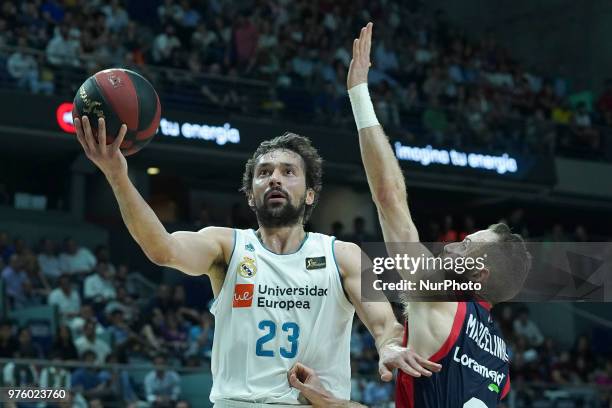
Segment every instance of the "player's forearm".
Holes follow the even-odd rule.
[[[378,207],[383,207],[390,204],[400,202],[406,202],[407,197],[404,177],[387,137],[381,125],[370,126],[359,130],[359,140],[361,155],[370,189],[374,200]]]
[[[380,207],[397,201],[406,202],[406,189],[403,175],[388,139],[382,127],[377,120],[367,86],[365,81],[349,89],[349,95],[355,120],[359,133],[359,139],[361,154],[368,181],[375,203]]]
[[[130,180],[126,171],[119,174],[107,175],[107,179],[112,187],[115,196],[118,203],[123,220],[130,233],[151,261],[157,264],[163,264],[170,256],[169,254],[171,237],[156,215],[137,190]]]

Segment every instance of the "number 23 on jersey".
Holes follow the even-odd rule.
[[[286,337],[286,345],[280,347],[278,352],[282,358],[293,358],[297,355],[299,344],[299,338],[300,330],[298,325],[293,322],[286,322],[281,325],[282,332],[281,336]],[[276,323],[270,320],[261,320],[258,325],[259,330],[263,332],[263,335],[257,340],[256,347],[256,355],[263,357],[274,357],[277,351],[265,346],[266,344],[275,338],[277,329]]]

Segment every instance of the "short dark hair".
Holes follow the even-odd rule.
[[[513,233],[507,225],[503,223],[489,225],[488,229],[498,235],[499,241],[489,244],[486,249],[489,254],[494,253],[495,264],[494,268],[491,272],[492,275],[486,285],[487,299],[493,303],[497,303],[509,300],[518,294],[521,289],[531,267],[531,256],[525,244],[524,240],[520,234]]]
[[[309,139],[303,136],[290,132],[285,132],[284,134],[273,139],[262,142],[258,147],[251,158],[246,162],[245,169],[242,180],[242,186],[241,191],[248,195],[252,193],[252,183],[254,175],[254,170],[258,160],[261,156],[275,150],[288,150],[300,156],[304,162],[305,169],[306,188],[311,188],[315,193],[315,197],[312,205],[306,205],[303,221],[304,225],[308,220],[313,210],[317,203],[320,192],[322,188],[322,165],[323,161],[318,152]]]

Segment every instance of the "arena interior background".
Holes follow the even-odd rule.
[[[153,143],[128,161],[133,182],[169,230],[194,230],[209,225],[253,227],[254,218],[238,190],[245,160],[260,141],[291,130],[311,138],[326,161],[323,194],[308,228],[359,243],[382,238],[359,158],[357,137],[344,87],[352,39],[366,21],[375,22],[370,90],[380,119],[397,151],[405,172],[413,214],[424,241],[453,241],[476,229],[504,219],[514,230],[535,241],[609,241],[612,215],[612,79],[608,77],[612,63],[612,3],[605,1],[522,1],[261,0],[243,1],[167,0],[28,0],[3,2],[0,8],[0,191],[0,367],[1,385],[71,387],[74,406],[136,406],[150,397],[153,357],[162,352],[175,385],[171,406],[206,406],[211,382],[209,362],[214,322],[207,308],[212,296],[207,278],[191,278],[150,264],[125,230],[109,185],[83,154],[71,131],[70,103],[80,83],[102,68],[123,67],[138,71],[152,82],[162,98],[162,125]],[[496,306],[495,313],[511,347],[513,389],[505,407],[612,407],[612,306],[592,303],[514,304]],[[393,407],[393,387],[378,380],[375,344],[356,318],[351,343],[353,362],[353,399],[375,407]],[[72,297],[61,296],[61,272],[70,275],[64,284]]]

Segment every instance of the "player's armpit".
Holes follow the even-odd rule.
[[[207,227],[198,232],[182,231],[175,232],[170,235],[168,252],[160,264],[177,269],[187,274],[196,276],[210,273],[214,266],[218,264],[228,264],[234,244],[234,230],[230,228],[216,227]]]

